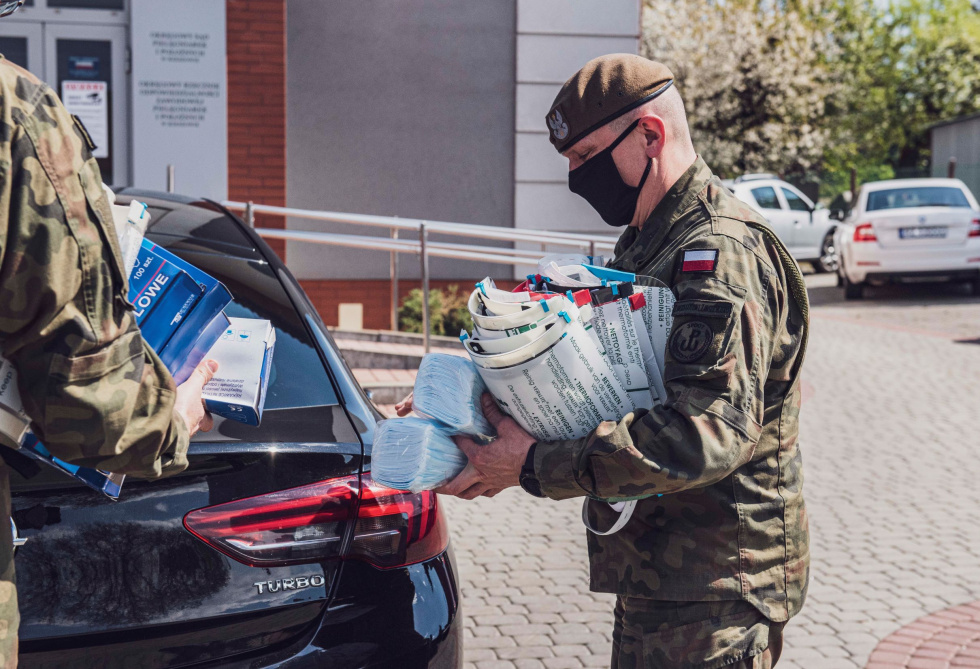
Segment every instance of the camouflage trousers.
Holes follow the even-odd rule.
[[[746,601],[697,602],[670,602],[620,596],[616,604],[611,668],[616,669],[769,669],[776,664],[782,649],[782,634],[785,623],[773,623]]]

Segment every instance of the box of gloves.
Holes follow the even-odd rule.
[[[129,299],[134,305],[136,318],[143,336],[171,372],[177,385],[185,381],[228,327],[228,320],[223,311],[233,298],[223,284],[204,272],[148,240],[144,239],[130,275]]]
[[[214,414],[246,424],[256,426],[260,424],[266,398],[276,337],[275,329],[269,320],[230,317],[228,327],[206,356],[219,363],[219,368],[214,377],[204,388],[202,395],[207,409]]]

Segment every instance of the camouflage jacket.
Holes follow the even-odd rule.
[[[140,335],[127,294],[128,286],[109,205],[101,186],[101,175],[83,135],[54,93],[28,72],[0,58],[0,171],[0,348],[17,370],[23,404],[41,441],[55,455],[71,463],[149,478],[180,471],[187,465],[188,430],[182,419],[174,414],[175,386],[171,375]]]
[[[808,332],[808,301],[799,268],[760,216],[729,192],[699,158],[666,195],[640,231],[629,227],[619,241],[612,267],[661,279],[676,296],[664,378],[668,396],[665,405],[632,413],[618,423],[606,422],[584,439],[536,445],[533,466],[543,494],[556,499],[585,495],[607,501],[641,498],[629,523],[610,536],[588,535],[592,590],[652,599],[680,601],[747,600],[773,621],[784,621],[799,611],[805,597],[809,569],[808,524],[802,493],[802,464],[798,441],[798,418],[801,401],[800,374]],[[606,504],[591,503],[590,510],[595,528],[610,527],[618,514]]]

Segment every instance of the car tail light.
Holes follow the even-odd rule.
[[[360,559],[382,568],[403,566],[433,557],[444,551],[448,544],[448,529],[438,507],[436,494],[431,492],[413,493],[382,488],[365,474],[358,483],[358,476],[349,476],[194,510],[185,515],[184,525],[187,530],[212,547],[240,562],[253,566],[278,566],[335,559]],[[354,523],[354,535],[348,547],[343,546],[350,523]]]
[[[980,218],[971,221],[968,237],[974,238],[975,237],[980,237]]]
[[[877,238],[871,223],[863,223],[856,226],[854,233],[853,240],[855,242],[876,242]]]

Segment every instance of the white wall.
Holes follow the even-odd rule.
[[[600,233],[606,235],[614,233],[580,197],[569,192],[567,186],[567,163],[549,142],[545,117],[560,86],[590,59],[609,53],[637,53],[639,45],[640,15],[640,0],[517,0],[515,167],[514,223],[516,228]]]

